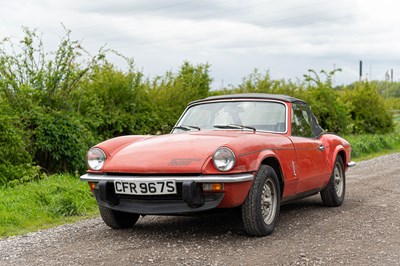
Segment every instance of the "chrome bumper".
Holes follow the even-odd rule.
[[[113,182],[116,180],[120,181],[122,180],[131,181],[152,182],[173,180],[177,182],[193,181],[197,183],[233,183],[249,181],[254,179],[253,174],[249,173],[240,174],[224,175],[208,175],[186,176],[133,176],[119,175],[99,174],[95,174],[88,173],[80,177],[81,181],[93,182],[108,181]]]
[[[347,165],[348,167],[352,167],[356,165],[356,162],[352,161],[350,161]]]

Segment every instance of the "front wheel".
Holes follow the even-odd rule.
[[[280,209],[280,189],[277,176],[273,168],[263,164],[258,171],[255,177],[246,199],[242,206],[242,218],[245,229],[248,234],[254,236],[266,236],[271,234],[275,228]]]
[[[139,217],[139,214],[122,212],[110,209],[99,204],[99,208],[100,214],[105,224],[114,229],[121,229],[130,228],[134,226],[134,225],[137,221]]]
[[[329,182],[326,188],[320,192],[321,198],[325,206],[334,207],[341,206],[344,200],[345,194],[345,175],[344,166],[342,158],[339,155],[336,159],[333,171]]]

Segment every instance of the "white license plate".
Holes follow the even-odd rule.
[[[172,194],[176,194],[177,192],[176,188],[176,184],[174,180],[155,181],[137,181],[115,180],[114,183],[115,192],[118,194],[141,195],[157,195]]]

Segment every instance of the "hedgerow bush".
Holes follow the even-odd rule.
[[[16,179],[25,180],[26,175],[37,176],[31,172],[40,170],[48,174],[64,172],[85,172],[85,153],[92,145],[106,139],[121,135],[132,134],[152,134],[169,132],[188,102],[200,98],[206,97],[210,89],[211,79],[209,75],[209,66],[205,64],[194,65],[185,61],[177,73],[169,72],[151,81],[145,78],[141,72],[136,70],[132,59],[126,58],[128,70],[124,71],[118,69],[106,59],[107,52],[102,50],[94,56],[89,55],[82,47],[81,42],[72,40],[67,29],[56,50],[47,53],[39,33],[24,27],[24,36],[17,44],[7,38],[0,42],[0,100],[5,103],[0,108],[4,114],[2,126],[2,141],[0,175],[0,185]]]
[[[84,158],[88,148],[95,143],[94,138],[91,131],[87,129],[78,116],[73,115],[64,111],[58,111],[50,110],[47,112],[40,112],[36,118],[35,128],[32,134],[35,153],[35,160],[40,163],[42,169],[49,173],[73,172],[77,171],[82,173],[85,169],[86,165]]]
[[[351,117],[351,121],[349,125],[351,132],[357,134],[368,133],[372,134],[379,133],[387,133],[392,131],[394,126],[392,115],[386,106],[383,97],[378,93],[377,89],[367,82],[359,82],[354,84],[354,88],[347,88],[342,95],[342,99]]]
[[[79,85],[82,79],[88,72],[95,60],[91,58],[83,57],[85,53],[79,42],[71,40],[69,30],[60,41],[59,47],[55,51],[46,52],[40,36],[37,32],[24,28],[24,37],[17,44],[6,38],[0,44],[0,99],[10,107],[10,112],[1,107],[8,115],[12,113],[20,131],[23,132],[23,145],[26,149],[19,148],[18,156],[25,158],[28,162],[24,164],[34,163],[47,173],[66,171],[84,170],[84,162],[82,158],[84,154],[83,150],[87,148],[89,141],[82,141],[82,139],[90,137],[90,131],[86,130],[72,109],[71,92],[79,89]],[[13,180],[11,173],[16,172],[7,165],[3,164],[4,171],[8,173],[7,180]],[[13,150],[7,144],[5,149]],[[16,173],[21,174],[21,166]]]
[[[24,37],[16,43],[7,38],[0,42],[0,185],[13,184],[41,178],[42,173],[79,172],[85,171],[85,152],[94,144],[112,137],[130,134],[155,134],[168,133],[176,122],[188,102],[213,95],[252,92],[286,94],[305,100],[310,104],[322,127],[326,130],[340,134],[385,133],[393,131],[393,122],[381,94],[390,95],[397,95],[396,87],[392,84],[379,84],[363,82],[346,87],[333,88],[332,77],[336,72],[310,70],[302,80],[275,80],[270,77],[269,72],[262,73],[256,70],[243,78],[241,84],[218,90],[211,90],[210,66],[206,64],[194,65],[185,61],[176,72],[169,71],[152,79],[144,77],[144,74],[136,69],[133,59],[122,57],[126,59],[127,69],[122,71],[106,59],[111,51],[100,50],[95,56],[87,53],[80,42],[71,39],[70,31],[66,30],[57,48],[53,51],[47,52],[39,34],[24,27]],[[390,106],[396,106],[397,102],[393,101]]]
[[[379,92],[379,88],[367,82],[359,82],[347,87],[334,88],[332,84],[332,77],[338,70],[328,72],[323,70],[318,73],[314,70],[309,70],[308,74],[304,75],[304,80],[296,83],[284,80],[272,80],[268,72],[263,74],[256,70],[253,73],[245,77],[242,82],[235,88],[226,88],[220,91],[212,92],[213,95],[218,95],[232,93],[249,93],[256,92],[265,93],[286,94],[304,100],[310,105],[320,124],[325,130],[339,134],[386,133],[393,132],[393,119],[384,99]]]
[[[11,108],[5,102],[0,99],[0,175],[0,186],[4,186],[10,182],[14,184],[26,182],[37,179],[41,179],[42,175],[40,171],[40,167],[34,165],[32,154],[29,153],[25,134],[23,130],[20,126],[20,122],[18,116],[14,114]]]
[[[332,83],[332,77],[336,71],[327,72],[323,70],[319,73],[325,76],[325,80],[321,80],[318,74],[313,70],[309,70],[309,74],[305,76],[305,81],[308,82],[308,87],[303,98],[308,102],[319,121],[322,128],[328,131],[342,134],[350,132],[349,123],[350,121],[349,112],[342,100],[338,91],[333,88]]]

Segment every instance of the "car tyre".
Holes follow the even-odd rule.
[[[328,184],[325,189],[320,192],[321,198],[325,206],[332,207],[336,207],[341,206],[344,200],[345,196],[345,190],[346,186],[345,181],[345,175],[344,166],[342,158],[339,155],[336,159],[334,167]]]
[[[134,226],[134,225],[137,221],[140,215],[139,214],[122,212],[110,209],[99,204],[99,208],[100,214],[105,224],[114,229],[121,229],[130,228]]]
[[[271,234],[275,228],[280,209],[280,187],[276,173],[272,167],[266,165],[262,165],[256,175],[247,197],[241,208],[242,212],[242,220],[247,233],[252,236],[266,236]]]

